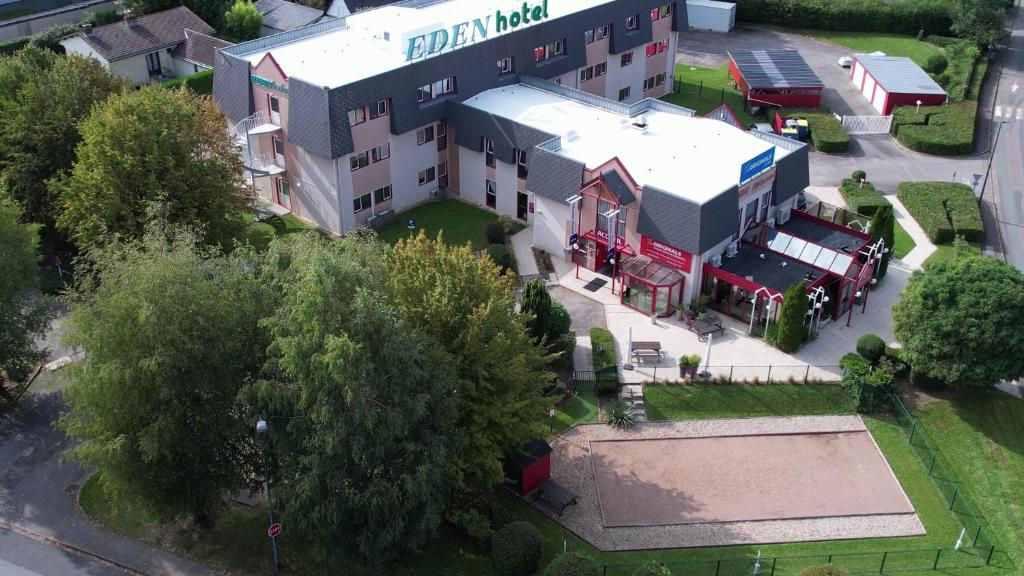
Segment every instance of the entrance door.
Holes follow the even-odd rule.
[[[517,192],[517,218],[524,221],[528,220],[528,194],[521,192]]]
[[[283,167],[285,166],[285,154],[283,142],[282,140],[276,137],[273,137],[273,145],[275,158],[275,162],[278,166]]]
[[[279,100],[276,96],[268,95],[269,100],[270,116],[271,122],[276,125],[280,125],[280,109]]]
[[[161,71],[161,65],[159,52],[154,52],[146,55],[147,69],[150,76],[160,75]]]
[[[278,204],[287,209],[291,210],[290,188],[287,180],[281,177],[278,181]]]

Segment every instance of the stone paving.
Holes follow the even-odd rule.
[[[896,220],[911,237],[917,245],[900,260],[904,265],[913,270],[922,269],[923,262],[937,250],[923,229],[910,214],[896,195],[886,197],[893,206],[893,212]]]
[[[540,274],[533,252],[533,232],[532,227],[527,227],[510,237],[510,242],[512,250],[516,263],[518,272],[520,276],[532,276]]]

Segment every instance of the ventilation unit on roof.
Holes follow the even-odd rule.
[[[716,256],[712,256],[710,260],[710,264],[714,267],[720,267],[722,263],[722,256],[720,255],[714,255]]]
[[[574,130],[570,130],[565,133],[564,137],[567,141],[571,142],[575,141],[578,137],[578,133]]]
[[[776,224],[776,220],[774,217],[770,217],[765,222],[768,227],[773,228],[774,228]]]
[[[647,128],[648,124],[645,115],[641,114],[635,118],[632,124],[634,127],[642,130]]]
[[[727,258],[731,258],[736,256],[738,252],[738,241],[734,241],[729,243],[726,249],[726,253],[725,254]]]
[[[777,214],[777,224],[781,226],[787,223],[790,218],[791,214],[791,208],[787,207],[780,207]]]

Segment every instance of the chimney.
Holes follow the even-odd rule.
[[[123,18],[127,25],[127,26],[132,27],[137,24],[134,17],[133,10],[129,8],[126,8],[123,13]]]
[[[90,35],[92,32],[93,28],[93,24],[91,23],[86,23],[81,26],[85,35]]]

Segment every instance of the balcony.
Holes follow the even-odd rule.
[[[274,133],[281,130],[279,118],[275,118],[265,111],[258,111],[240,122],[236,133],[240,136],[244,134],[251,135],[257,135]]]
[[[243,158],[244,167],[251,172],[254,177],[279,175],[285,172],[285,168],[277,163],[273,154],[267,153],[256,155],[251,155]]]

